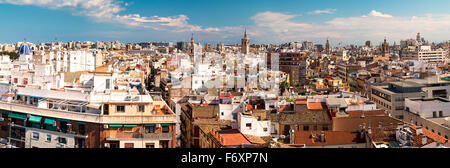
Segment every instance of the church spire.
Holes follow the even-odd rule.
[[[249,37],[247,35],[247,31],[245,27],[244,39],[245,38]]]

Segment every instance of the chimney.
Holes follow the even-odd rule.
[[[416,135],[418,135],[422,134],[422,126],[418,126],[416,129]]]
[[[425,145],[427,142],[427,136],[423,135],[422,138],[422,145]]]

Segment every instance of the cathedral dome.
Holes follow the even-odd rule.
[[[19,49],[19,55],[29,55],[31,50],[30,51],[30,47],[27,45],[26,44],[22,45]]]

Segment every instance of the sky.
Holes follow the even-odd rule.
[[[350,0],[205,0],[32,0],[0,0],[0,43],[13,43],[26,40],[34,43],[56,41],[112,41],[117,40],[121,42],[166,41],[174,42],[181,41],[189,41],[192,32],[197,42],[214,44],[220,42],[227,44],[238,44],[246,28],[253,44],[269,43],[278,44],[294,41],[312,41],[318,43],[324,43],[328,38],[333,46],[350,44],[360,45],[369,39],[375,44],[379,44],[386,38],[391,43],[410,38],[414,38],[419,31],[425,39],[431,42],[442,42],[450,39],[450,0],[382,0],[372,1]]]

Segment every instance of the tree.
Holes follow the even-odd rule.
[[[14,52],[8,52],[4,51],[6,52],[0,52],[0,55],[6,55],[10,56],[10,60],[13,61],[19,58],[20,56],[20,55]]]
[[[286,81],[284,81],[280,83],[280,91],[281,91],[280,95],[284,95],[283,94],[287,88],[288,89],[290,87],[288,82]]]

